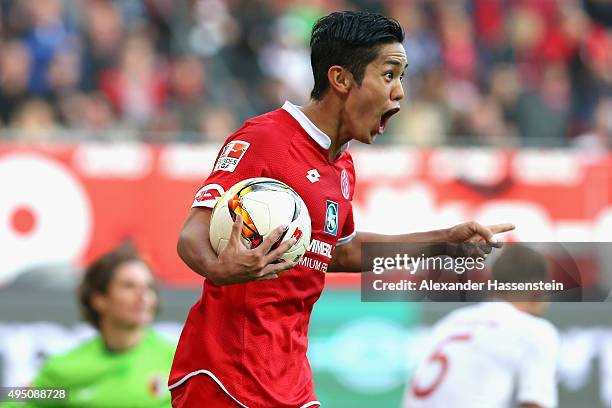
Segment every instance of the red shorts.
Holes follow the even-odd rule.
[[[241,408],[241,405],[237,404],[231,397],[227,395],[213,379],[206,375],[200,374],[191,378],[179,386],[171,390],[172,408],[197,408],[201,407],[230,408]]]

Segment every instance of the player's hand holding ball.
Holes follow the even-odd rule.
[[[287,185],[274,179],[264,178],[255,178],[242,181],[230,188],[218,201],[213,210],[210,223],[210,242],[218,257],[215,275],[222,277],[214,282],[219,285],[226,285],[246,282],[254,280],[264,280],[277,278],[281,273],[294,267],[301,259],[310,243],[311,227],[310,217],[304,201]]]

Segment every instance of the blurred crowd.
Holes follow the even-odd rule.
[[[138,140],[153,142],[224,140],[246,118],[277,108],[286,98],[296,103],[306,103],[312,84],[308,45],[311,26],[317,18],[333,10],[364,9],[381,12],[399,20],[406,32],[405,46],[409,63],[405,84],[407,99],[381,143],[407,143],[420,146],[472,143],[498,146],[571,144],[598,149],[612,147],[612,0],[129,0],[0,0],[0,140],[43,142],[59,140]]]

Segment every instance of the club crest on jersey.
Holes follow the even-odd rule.
[[[214,171],[220,170],[223,171],[233,172],[244,155],[249,147],[250,143],[244,141],[237,140],[230,142],[224,146],[215,166],[213,170]]]
[[[325,219],[324,232],[335,236],[337,235],[338,225],[338,205],[335,201],[326,200],[326,214]]]
[[[341,173],[341,189],[343,197],[348,200],[350,196],[350,187],[348,175],[346,169],[343,169]]]

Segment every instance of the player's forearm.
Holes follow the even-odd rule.
[[[187,235],[182,234],[179,238],[177,247],[177,251],[180,257],[187,266],[195,272],[204,277],[209,277],[207,265],[208,263],[205,253],[197,245],[194,239]]]
[[[209,241],[210,209],[204,208],[197,209],[192,209],[181,231],[177,246],[177,251],[181,259],[195,272],[202,276],[206,277],[215,281],[213,274],[212,266],[217,258]]]
[[[396,243],[407,244],[405,252],[408,256],[435,256],[445,254],[445,244],[448,242],[449,230],[446,229],[397,235],[389,235],[364,232],[358,232],[355,237],[350,243],[336,248],[331,262],[328,271],[333,272],[362,272],[362,244],[367,243]]]

